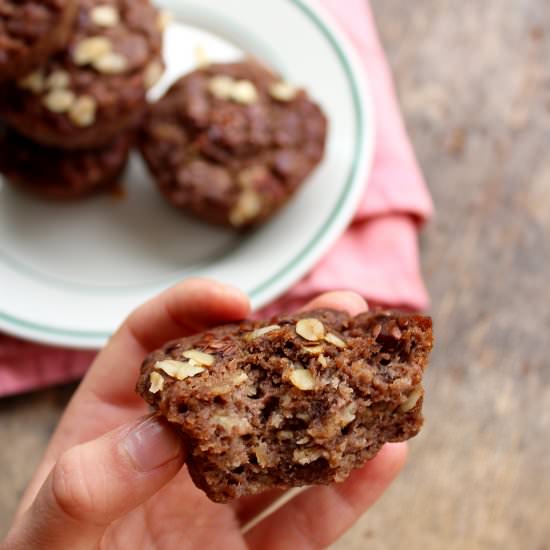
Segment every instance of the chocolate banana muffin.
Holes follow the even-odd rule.
[[[45,63],[52,54],[65,46],[71,32],[77,6],[76,0],[0,0],[0,81],[16,79],[25,75],[37,66]]]
[[[122,134],[106,145],[98,149],[70,151],[39,145],[24,137],[11,129],[0,128],[0,171],[11,184],[28,192],[46,199],[62,200],[75,199],[110,188],[118,183],[118,179],[126,166],[132,140],[130,134]]]
[[[162,76],[163,66],[161,57],[162,35],[162,17],[148,0],[78,0],[78,14],[68,46],[44,65],[0,92],[0,111],[2,116],[21,133],[42,144],[69,149],[98,147],[106,143],[140,119],[146,107],[146,91]]]
[[[417,434],[423,422],[421,411],[423,397],[422,378],[432,346],[432,323],[428,316],[366,313],[353,317],[341,312],[325,309],[274,318],[268,321],[227,325],[169,343],[147,357],[142,366],[137,391],[161,415],[180,429],[188,448],[187,466],[194,482],[214,501],[221,502],[270,489],[339,482],[374,456],[386,442],[404,441]]]
[[[162,193],[174,205],[192,212],[208,222],[242,228],[257,225],[266,220],[290,198],[323,157],[328,123],[320,107],[310,99],[306,91],[295,87],[256,62],[247,61],[233,64],[212,64],[191,73],[177,81],[160,101],[151,108],[144,124],[140,144],[142,153]]]

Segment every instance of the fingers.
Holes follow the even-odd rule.
[[[380,496],[399,472],[404,464],[406,456],[406,444],[386,444],[373,460],[369,462],[361,469],[356,471],[343,483],[330,486],[314,487],[303,492],[252,528],[245,536],[250,549],[275,550],[291,550],[297,548],[309,550],[326,548],[341,536]],[[281,526],[284,526],[284,532],[281,536]]]
[[[211,326],[242,319],[248,315],[250,308],[248,297],[238,289],[206,279],[189,279],[160,294],[134,311],[117,331],[97,357],[69,405],[39,467],[24,496],[18,511],[19,514],[29,506],[55,461],[64,450],[79,443],[89,440],[146,412],[147,408],[144,402],[134,391],[141,363],[147,353],[168,341]]]
[[[166,424],[153,417],[146,417],[138,422],[108,433],[97,439],[70,449],[59,458],[28,512],[21,518],[8,538],[8,548],[69,548],[76,550],[98,547],[98,543],[106,527],[145,501],[176,475],[183,463],[184,457],[181,437]]]
[[[330,308],[347,312],[348,313],[353,316],[357,315],[368,310],[368,307],[366,302],[359,294],[348,291],[336,291],[323,294],[309,302],[303,309],[306,310],[310,310],[320,308]]]

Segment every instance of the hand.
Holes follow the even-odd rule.
[[[146,354],[167,341],[226,322],[244,319],[249,313],[248,298],[239,291],[210,281],[189,280],[170,289],[139,308],[123,324],[98,356],[69,404],[20,506],[7,540],[0,546],[1,550],[67,549],[76,550],[102,548],[110,550],[152,548],[164,550],[179,549],[305,549],[324,548],[341,536],[382,493],[400,470],[405,460],[405,444],[389,444],[371,461],[341,484],[308,488],[243,534],[243,527],[281,496],[282,492],[274,491],[241,499],[229,505],[213,504],[193,485],[183,464],[185,460],[181,439],[171,426],[146,415],[147,407],[134,391],[140,364]],[[324,295],[312,301],[306,308],[331,307],[357,314],[367,308],[360,296],[344,291]]]

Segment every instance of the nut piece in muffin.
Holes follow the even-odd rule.
[[[169,343],[148,356],[142,366],[137,391],[161,415],[180,429],[188,449],[187,465],[193,480],[214,501],[221,502],[271,489],[340,482],[374,456],[386,442],[404,441],[417,434],[423,422],[421,411],[423,397],[422,378],[432,346],[432,323],[429,317],[402,314],[364,313],[354,317],[338,311],[323,309],[287,316],[280,316],[264,322],[249,322],[223,326]]]
[[[161,55],[162,37],[159,13],[148,0],[78,0],[78,15],[67,47],[44,64],[0,92],[0,112],[9,124],[34,141],[46,145],[69,149],[93,148],[104,144],[140,120],[147,105],[146,92],[162,74],[164,68]]]
[[[306,91],[289,84],[254,60],[236,63],[207,65],[179,79],[158,102],[152,106],[143,126],[140,142],[141,151],[160,190],[173,205],[189,211],[208,222],[244,229],[264,222],[290,198],[323,158],[327,129],[327,121],[320,107],[310,99]]]
[[[65,46],[70,35],[77,10],[77,0],[0,0],[0,81],[22,78],[36,67],[46,62],[51,55]]]
[[[97,149],[68,151],[40,145],[20,135],[14,130],[0,127],[0,172],[5,175],[8,182],[14,186],[39,197],[54,200],[64,200],[77,199],[99,191],[110,189],[118,183],[118,179],[125,168],[130,150],[132,138],[128,133],[120,135],[112,141]]]

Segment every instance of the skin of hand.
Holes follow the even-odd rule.
[[[224,323],[244,319],[250,312],[248,297],[236,289],[209,280],[189,279],[166,291],[145,304],[130,315],[99,354],[73,397],[21,502],[10,531],[0,550],[114,549],[219,549],[305,550],[325,548],[339,538],[377,499],[401,470],[406,456],[406,444],[387,444],[373,460],[338,485],[309,487],[246,531],[245,526],[275,502],[284,493],[275,491],[243,498],[228,505],[215,504],[194,486],[185,467],[185,454],[180,438],[173,428],[147,414],[147,406],[134,391],[140,365],[145,355],[167,341]],[[333,292],[318,297],[304,308],[330,307],[356,314],[367,309],[364,299],[350,292]]]

